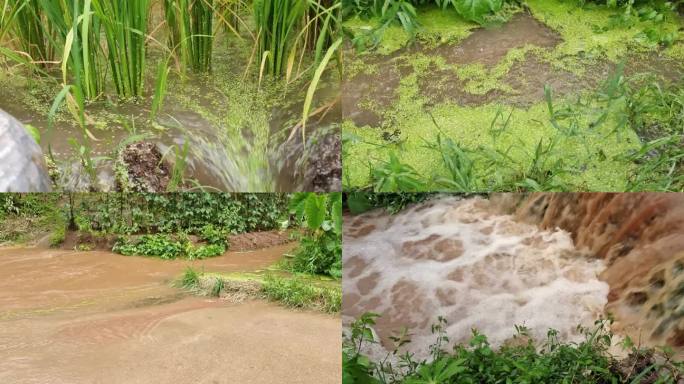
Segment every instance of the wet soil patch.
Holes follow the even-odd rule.
[[[255,232],[233,235],[229,237],[230,245],[230,251],[247,251],[271,247],[292,242],[289,231],[263,231],[261,232]]]
[[[481,95],[469,93],[466,89],[466,83],[458,77],[454,71],[447,69],[439,69],[435,65],[431,65],[430,69],[424,74],[418,75],[418,86],[422,94],[428,98],[430,104],[438,104],[446,102],[450,102],[461,105],[475,106],[489,103],[501,98],[504,93],[499,90],[493,90]]]
[[[389,107],[397,98],[396,91],[399,86],[401,78],[401,73],[394,65],[393,60],[385,61],[379,65],[379,69],[377,74],[372,74],[360,73],[344,82],[342,86],[342,107],[344,114],[344,118],[353,121],[356,126],[379,126],[383,117],[376,110]]]
[[[125,190],[129,187],[134,191],[139,192],[165,192],[170,181],[171,169],[168,163],[164,160],[162,155],[156,145],[150,142],[140,142],[126,146],[121,155],[122,160],[126,167],[129,185],[121,188]]]
[[[528,107],[544,99],[545,85],[551,86],[554,98],[579,92],[588,89],[595,89],[602,81],[608,77],[612,69],[608,63],[594,64],[588,67],[584,75],[580,75],[557,68],[533,54],[528,53],[523,62],[516,62],[503,80],[515,91],[506,95],[506,103],[522,107]]]
[[[516,15],[508,22],[499,27],[478,29],[465,39],[461,44],[455,45],[446,44],[428,51],[429,54],[434,54],[444,57],[449,64],[482,64],[490,67],[496,65],[510,50],[528,45],[532,45],[544,48],[552,48],[558,45],[562,40],[561,36],[527,13],[521,13]]]

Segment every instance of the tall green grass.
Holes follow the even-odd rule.
[[[103,29],[107,44],[107,60],[109,64],[113,81],[118,95],[125,98],[137,96],[142,96],[143,90],[146,59],[146,44],[148,24],[151,6],[151,0],[93,0],[93,4],[96,14],[102,22]]]
[[[339,21],[339,3],[325,0],[254,0],[253,5],[255,22],[257,29],[256,46],[262,74],[266,74],[277,77],[285,76],[287,80],[295,78],[307,69],[303,64],[305,55],[313,51],[314,55],[314,64],[320,63],[335,39],[335,35]]]
[[[178,53],[183,68],[188,68],[197,73],[209,72],[211,68],[211,58],[213,50],[214,35],[213,26],[214,15],[216,8],[213,0],[164,0],[164,10],[169,32],[169,44],[172,50]]]
[[[28,55],[37,64],[41,66],[46,66],[47,62],[52,60],[54,56],[54,51],[50,45],[48,40],[51,36],[51,32],[49,26],[44,26],[45,19],[43,11],[38,0],[5,0],[2,9],[4,13],[0,17],[0,40],[11,27],[13,33],[16,37],[22,54]]]

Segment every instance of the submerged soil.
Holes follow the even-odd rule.
[[[334,383],[340,381],[339,351],[341,347],[339,321],[329,316],[306,312],[296,312],[258,301],[235,304],[224,300],[190,297],[169,284],[188,266],[209,272],[252,272],[269,267],[292,248],[292,243],[248,252],[231,252],[216,258],[193,262],[122,256],[106,252],[84,252],[30,248],[0,248],[0,381],[18,383],[174,382],[183,383],[233,383],[238,382],[271,383],[284,379],[294,383]]]

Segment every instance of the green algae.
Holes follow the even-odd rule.
[[[592,76],[593,67],[606,61],[616,63],[628,57],[651,54],[659,51],[670,57],[684,58],[684,44],[680,41],[673,46],[662,50],[655,44],[642,37],[643,31],[652,26],[649,22],[637,21],[629,27],[617,25],[614,20],[615,10],[595,6],[579,7],[574,3],[543,0],[532,0],[527,2],[533,16],[560,34],[563,40],[552,49],[529,45],[512,49],[494,66],[489,68],[481,64],[449,65],[442,56],[430,54],[428,50],[407,50],[397,55],[396,45],[392,45],[393,58],[385,64],[392,70],[404,69],[390,105],[382,105],[366,99],[361,105],[382,117],[382,128],[360,127],[349,120],[343,121],[344,145],[344,187],[370,187],[372,170],[388,160],[391,153],[397,154],[401,162],[414,168],[425,180],[427,188],[435,188],[434,181],[448,175],[440,154],[430,147],[439,135],[450,138],[464,148],[475,164],[475,175],[482,190],[492,188],[500,178],[518,178],[525,173],[533,159],[535,147],[540,143],[555,142],[550,163],[561,165],[556,180],[570,190],[625,191],[629,178],[639,169],[628,157],[641,147],[641,140],[631,128],[623,126],[623,100],[618,100],[609,105],[597,105],[595,100],[576,116],[577,128],[570,132],[561,132],[551,124],[547,103],[541,100],[529,107],[502,105],[495,102],[474,106],[458,105],[448,101],[433,105],[419,87],[419,79],[424,79],[439,91],[448,82],[458,80],[462,82],[462,90],[471,95],[486,95],[495,90],[510,94],[520,92],[506,83],[506,78],[513,66],[534,57],[556,69],[582,76]],[[472,32],[462,24],[454,27],[454,40],[432,39],[435,44],[456,44]],[[495,116],[513,114],[504,132],[493,132]],[[669,15],[661,26],[666,31],[676,31],[682,23],[675,15]],[[607,111],[608,116],[602,125],[595,126],[598,110]],[[449,25],[440,25],[433,36],[448,35]],[[359,72],[364,58],[360,55],[355,66]],[[566,96],[567,106],[573,106],[574,96]],[[386,55],[388,45],[377,52]],[[441,16],[438,24],[450,16]],[[405,67],[411,68],[411,73],[406,74]],[[446,71],[436,76],[434,71]]]

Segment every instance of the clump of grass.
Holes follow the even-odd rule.
[[[221,292],[224,288],[224,282],[221,278],[217,277],[214,282],[211,289],[211,295],[215,297],[220,297]]]
[[[277,301],[289,307],[319,310],[328,313],[338,313],[341,307],[342,295],[339,289],[315,286],[309,281],[295,277],[296,278],[284,278],[268,275],[264,280],[262,287],[262,291],[268,300]]]
[[[198,290],[201,274],[196,271],[191,267],[187,267],[183,275],[178,282],[178,285],[183,288],[189,290]]]

